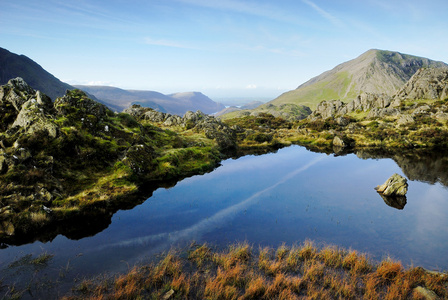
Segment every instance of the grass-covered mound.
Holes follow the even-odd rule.
[[[39,229],[52,224],[85,214],[93,216],[116,210],[134,198],[128,197],[139,192],[142,185],[148,186],[153,182],[172,180],[210,170],[217,166],[222,157],[219,141],[202,130],[194,130],[194,122],[189,130],[183,123],[176,127],[164,128],[152,122],[138,118],[126,113],[116,114],[103,105],[88,98],[86,94],[78,90],[67,91],[66,95],[52,102],[48,97],[31,89],[22,79],[15,79],[0,88],[0,113],[1,117],[0,136],[0,239],[10,240],[14,237],[33,234]]]

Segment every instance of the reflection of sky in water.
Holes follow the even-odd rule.
[[[298,244],[308,238],[322,243],[333,244],[370,253],[378,260],[387,255],[402,260],[405,265],[412,263],[430,268],[448,269],[448,235],[448,190],[439,184],[432,185],[409,180],[408,200],[404,210],[398,210],[386,205],[373,188],[382,183],[393,173],[403,174],[395,162],[389,159],[375,160],[362,160],[353,155],[336,157],[310,152],[300,147],[290,147],[274,153],[260,156],[248,156],[233,160],[224,161],[222,166],[211,173],[185,179],[172,188],[156,190],[150,199],[131,210],[119,212],[113,216],[112,223],[108,228],[93,237],[72,241],[60,236],[51,243],[39,243],[0,250],[0,262],[8,262],[19,256],[27,253],[47,251],[56,255],[54,264],[62,264],[70,258],[75,272],[92,272],[123,269],[139,260],[156,252],[166,250],[173,244],[183,244],[192,240],[224,245],[230,242],[246,240],[255,246],[262,245]]]

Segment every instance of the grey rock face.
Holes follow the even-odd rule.
[[[377,192],[381,193],[386,196],[405,196],[407,192],[408,188],[407,179],[398,174],[394,173],[384,184],[376,187]]]
[[[319,117],[323,119],[326,119],[340,114],[340,110],[344,105],[343,101],[337,100],[331,100],[327,101],[324,101],[320,102],[316,109],[310,116],[312,118]]]
[[[45,113],[45,109],[34,99],[31,99],[24,103],[16,119],[12,125],[12,128],[19,127],[23,128],[27,134],[33,134],[37,132],[46,132],[50,137],[54,138],[58,135],[58,130],[57,126],[48,119]]]
[[[346,104],[339,100],[322,101],[317,107],[315,111],[310,115],[310,118],[319,118],[326,119],[332,117],[342,116],[356,111],[371,111],[376,109],[375,115],[390,115],[393,111],[389,109],[389,107],[392,101],[392,98],[385,94],[362,93],[353,100]]]
[[[418,70],[404,86],[397,93],[395,97],[399,99],[446,99],[448,96],[448,68],[423,68]]]

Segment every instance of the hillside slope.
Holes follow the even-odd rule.
[[[74,89],[72,86],[61,81],[44,69],[38,64],[31,59],[23,55],[19,55],[12,53],[6,49],[0,48],[0,85],[6,84],[11,78],[22,77],[33,89],[41,91],[47,95],[53,100],[64,95],[66,91]]]
[[[318,76],[313,78],[301,85],[296,89],[283,94],[269,103],[276,105],[287,103],[292,103],[306,105],[315,110],[318,103],[324,100],[339,99],[344,102],[351,100],[363,92],[372,93],[384,93],[391,96],[395,93],[414,75],[417,70],[423,67],[439,67],[448,66],[447,64],[420,57],[389,51],[373,49],[366,52],[354,59],[341,64],[330,70],[325,72]]]

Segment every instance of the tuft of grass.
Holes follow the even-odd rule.
[[[367,255],[358,253],[353,250],[347,251],[334,246],[327,246],[318,250],[311,241],[305,241],[302,246],[290,248],[283,244],[276,249],[260,247],[257,254],[246,242],[233,245],[219,252],[215,252],[206,244],[198,246],[192,244],[186,255],[173,250],[163,255],[157,264],[131,268],[126,274],[118,275],[110,281],[96,283],[91,280],[82,282],[68,299],[161,299],[165,297],[172,299],[385,299],[423,299],[416,290],[423,290],[430,294],[435,294],[442,299],[448,299],[448,276],[431,274],[420,268],[404,269],[401,263],[387,259],[377,264],[369,261]]]
[[[206,261],[212,259],[211,250],[205,243],[197,248],[189,254],[188,259],[196,263],[197,266],[199,267],[203,266]]]

